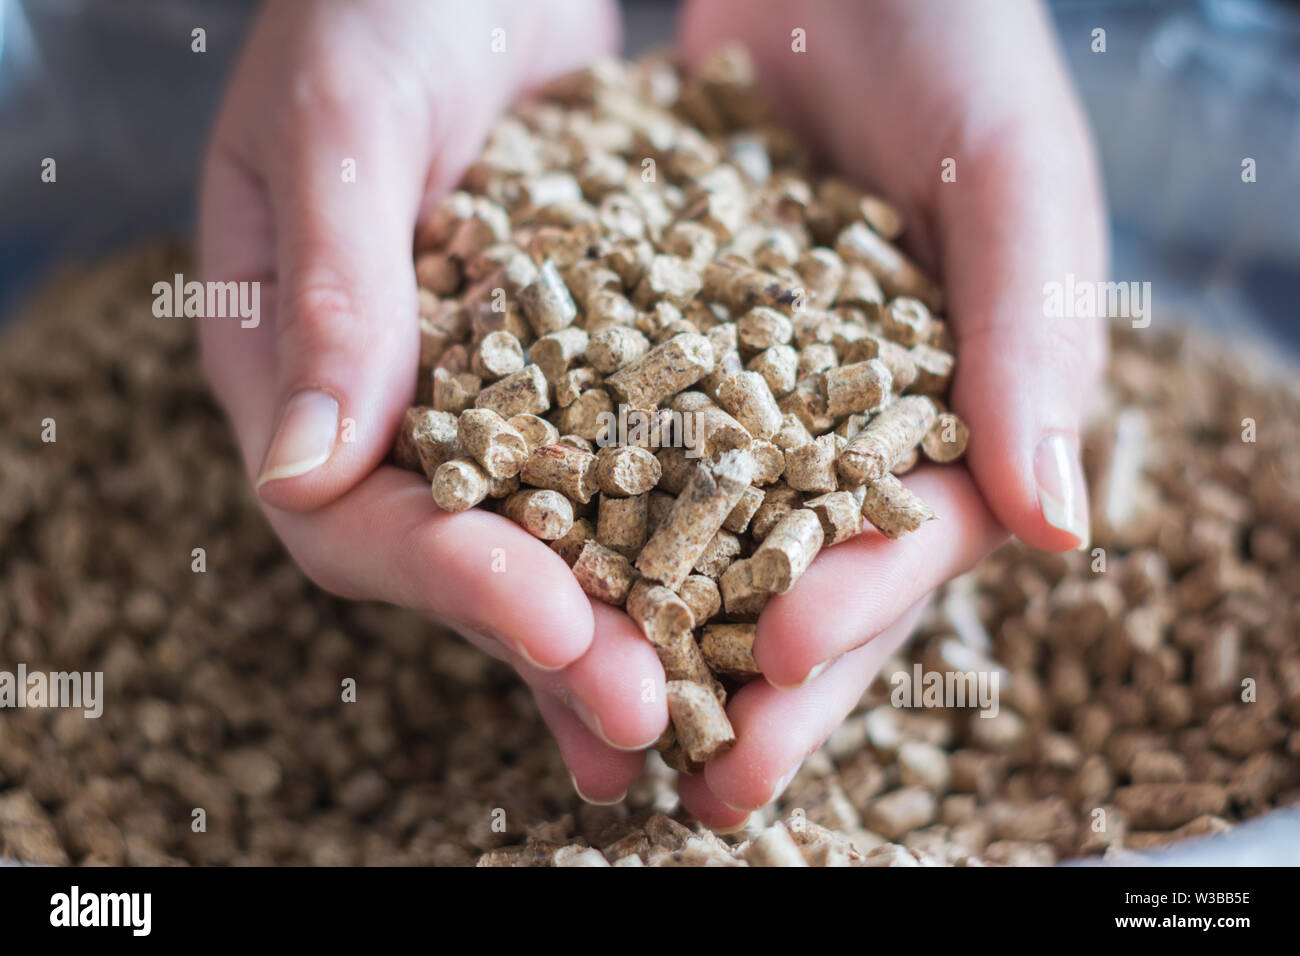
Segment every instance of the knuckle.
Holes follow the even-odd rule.
[[[276,326],[278,344],[282,355],[289,350],[297,353],[306,348],[323,351],[348,350],[359,346],[359,310],[356,296],[348,283],[338,275],[318,275],[304,278],[289,294]]]

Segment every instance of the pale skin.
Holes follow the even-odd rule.
[[[588,600],[559,556],[508,521],[487,511],[441,514],[420,477],[382,463],[414,388],[417,354],[411,238],[422,213],[454,186],[493,123],[522,91],[618,48],[617,10],[603,0],[411,4],[394,0],[356,0],[346,3],[271,2],[254,27],[214,131],[204,171],[200,208],[201,267],[206,279],[263,281],[260,327],[205,320],[200,329],[205,373],[228,414],[267,518],[306,574],[334,594],[409,606],[513,666],[528,684],[584,799],[615,801],[641,773],[646,750],[667,724],[662,670],[652,649],[623,612]],[[973,433],[965,465],[919,468],[904,478],[942,517],[895,543],[871,533],[822,553],[791,593],[773,599],[760,620],[755,653],[765,678],[740,689],[727,704],[738,744],[679,785],[684,806],[711,827],[730,829],[778,794],[800,763],[852,709],[884,660],[906,639],[932,590],[1014,535],[1036,547],[1060,551],[1085,544],[1086,510],[1076,448],[1080,421],[1106,355],[1099,322],[1043,318],[1044,282],[1105,274],[1104,216],[1091,143],[1040,8],[1026,0],[844,3],[809,0],[764,3],[760,17],[742,0],[695,0],[684,9],[679,40],[689,62],[725,39],[744,41],[783,111],[843,174],[888,196],[907,216],[907,248],[943,281],[960,356],[951,402]],[[505,28],[506,52],[490,52],[492,29]],[[806,30],[807,53],[790,50],[794,27]],[[956,182],[942,182],[943,161],[955,159]],[[341,173],[354,160],[355,182]]]

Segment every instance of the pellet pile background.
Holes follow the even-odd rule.
[[[527,692],[507,669],[404,611],[334,600],[309,585],[276,543],[247,491],[230,436],[199,380],[190,323],[151,315],[151,283],[191,266],[178,250],[154,250],[61,278],[2,339],[0,382],[0,668],[103,670],[106,688],[103,717],[88,721],[76,710],[0,710],[0,857],[41,863],[398,864],[589,863],[632,850],[647,863],[727,862],[751,834],[699,838],[678,812],[670,772],[658,759],[619,807],[582,804]],[[890,707],[887,675],[795,779],[775,810],[755,815],[754,832],[778,817],[791,822],[811,861],[1037,863],[1214,830],[1300,797],[1300,656],[1295,649],[1300,595],[1300,399],[1292,388],[1259,384],[1216,343],[1201,347],[1152,329],[1117,338],[1108,406],[1087,449],[1099,518],[1113,504],[1119,526],[1097,520],[1093,535],[1108,554],[1105,574],[1092,573],[1092,555],[1042,556],[1009,546],[947,589],[899,667],[980,666],[979,634],[991,636],[989,656],[1010,674],[999,717]],[[788,859],[788,841],[772,833],[747,858]],[[1109,832],[1092,832],[1094,808],[1111,808]],[[1256,703],[1241,703],[1241,677],[1256,679]],[[340,681],[357,679],[357,702],[340,702]],[[1242,443],[1242,418],[1258,422],[1258,443]],[[57,421],[57,442],[40,441],[45,417]],[[192,571],[195,547],[206,549],[206,573]],[[192,831],[194,808],[205,809],[207,832]]]

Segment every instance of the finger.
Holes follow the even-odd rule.
[[[557,742],[563,759],[570,772],[572,783],[579,796],[588,803],[606,805],[619,802],[641,773],[644,763],[644,753],[618,750],[610,747],[594,736],[569,709],[549,694],[536,691],[535,696],[540,713]]]
[[[738,811],[749,811],[765,805],[780,796],[807,756],[820,746],[858,702],[886,659],[904,642],[925,607],[921,601],[868,644],[843,656],[807,685],[791,690],[778,689],[763,681],[754,681],[739,690],[726,708],[738,740],[731,750],[706,764],[703,776],[708,789],[716,800]],[[708,813],[707,802],[701,801],[692,807]]]
[[[907,475],[904,482],[934,510],[939,518],[924,523],[919,529],[892,542],[873,530],[821,552],[791,592],[773,597],[759,618],[753,656],[768,682],[779,687],[795,687],[816,674],[816,669],[870,640],[941,583],[966,570],[1005,540],[1005,532],[997,525],[964,467],[925,467]]]
[[[697,820],[714,830],[721,833],[734,832],[744,827],[750,816],[749,811],[736,809],[724,803],[710,790],[703,774],[678,774],[677,785],[682,806]]]
[[[271,408],[275,371],[273,320],[275,299],[273,229],[263,181],[232,153],[216,145],[205,160],[200,191],[198,226],[198,256],[200,273],[206,282],[242,282],[248,290],[257,289],[261,311],[255,318],[205,317],[197,322],[203,372],[234,428],[247,473],[254,474],[262,455],[269,430],[267,410]]]
[[[297,562],[314,581],[332,592],[348,598],[385,601],[451,621],[498,640],[540,668],[555,670],[577,661],[591,646],[594,626],[591,606],[565,562],[544,544],[501,516],[476,508],[455,515],[441,512],[432,501],[427,481],[394,467],[382,467],[338,500],[308,515],[268,508],[268,517]]]
[[[1033,546],[1056,551],[1085,546],[1089,541],[1087,499],[1079,452],[1079,429],[1105,359],[1104,329],[1095,312],[1071,319],[1055,314],[1049,288],[1064,296],[1073,276],[1081,286],[1103,278],[1105,245],[1098,211],[1101,206],[1088,149],[1074,146],[1061,156],[1050,142],[1037,147],[1001,144],[963,165],[957,182],[940,187],[939,215],[945,285],[959,354],[951,397],[952,408],[970,425],[967,463],[994,514],[1015,535]],[[976,223],[981,236],[977,242],[970,238]]]
[[[661,736],[668,723],[664,674],[656,652],[629,617],[621,611],[599,602],[591,602],[595,625],[593,644],[585,654],[554,677],[563,681],[569,693],[578,704],[585,723],[609,746],[626,750],[645,750]]]
[[[341,495],[382,460],[414,388],[418,355],[417,308],[410,244],[428,158],[417,145],[425,140],[418,110],[390,92],[384,110],[372,110],[344,91],[342,80],[309,76],[302,84],[282,142],[267,160],[269,187],[274,209],[279,287],[275,321],[276,369],[274,403],[263,426],[270,430],[256,480],[261,498],[278,508],[300,510],[315,508]]]
[[[618,609],[592,601],[595,629],[591,647],[577,660],[559,671],[545,671],[506,649],[499,653],[485,644],[481,636],[462,631],[462,636],[511,664],[535,692],[548,694],[570,709],[592,733],[608,746],[620,750],[645,750],[662,735],[668,720],[663,669],[654,650],[631,620]]]

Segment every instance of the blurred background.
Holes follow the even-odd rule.
[[[1050,10],[1100,143],[1113,219],[1114,278],[1152,282],[1158,321],[1193,320],[1300,355],[1300,321],[1295,320],[1300,269],[1300,4],[1286,0],[1056,0]],[[0,316],[7,315],[56,262],[92,258],[137,239],[192,230],[195,176],[208,126],[256,3],[251,0],[0,0]],[[677,4],[672,0],[623,0],[628,52],[671,40]],[[57,159],[58,188],[40,182],[43,158]],[[207,53],[191,53],[190,36],[196,25],[207,30]],[[1241,164],[1246,156],[1256,161],[1258,184],[1242,183]],[[1093,53],[1093,30],[1106,30],[1106,52]]]

